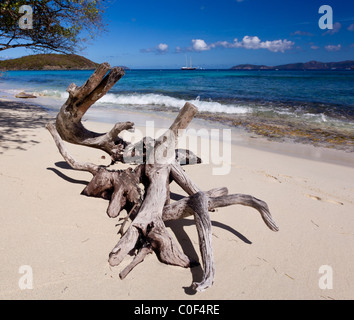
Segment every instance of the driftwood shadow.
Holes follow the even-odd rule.
[[[168,221],[164,224],[171,229],[180,245],[183,251],[187,256],[193,260],[198,262],[199,264],[191,268],[190,268],[192,275],[192,283],[201,281],[203,278],[203,270],[200,264],[199,258],[198,254],[196,250],[199,250],[199,245],[194,245],[188,235],[184,229],[184,227],[195,225],[194,220],[186,219],[180,219],[182,220]],[[247,244],[252,244],[252,242],[239,232],[231,227],[222,223],[215,221],[211,221],[213,227],[218,227],[228,231]],[[183,287],[185,293],[189,295],[193,295],[197,293],[197,291],[193,289],[192,285],[188,287]],[[173,194],[171,193],[173,200],[179,199],[184,197],[177,194]]]
[[[182,195],[171,192],[170,193],[170,198],[175,201],[178,201],[184,198],[186,196],[182,196]]]
[[[70,177],[66,175],[60,171],[54,168],[48,168],[46,169],[55,173],[55,174],[66,181],[70,183],[77,184],[81,184],[87,186],[89,182],[87,181],[81,180],[77,180]]]
[[[59,161],[55,163],[55,166],[62,169],[70,170],[74,170],[67,162],[63,161]]]

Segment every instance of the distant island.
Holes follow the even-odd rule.
[[[325,63],[316,61],[309,61],[311,62],[289,64],[274,66],[259,65],[247,64],[243,64],[235,66],[230,69],[234,70],[354,70],[354,61],[350,61],[332,62]]]
[[[30,70],[93,70],[97,68],[99,64],[92,61],[82,56],[73,54],[68,55],[62,54],[37,54],[35,55],[30,55],[19,58],[13,59],[4,60],[0,61],[0,70],[12,71],[25,70],[23,71]],[[125,70],[129,70],[129,68],[122,66]]]

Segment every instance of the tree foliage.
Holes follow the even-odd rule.
[[[2,0],[0,4],[0,51],[12,48],[23,47],[42,52],[53,51],[64,53],[73,53],[81,49],[84,44],[104,30],[104,26],[102,17],[106,4],[109,0],[33,0],[29,1],[23,0]],[[25,14],[20,12],[20,7],[24,5],[31,5],[33,18],[31,29],[24,29],[20,27],[19,21]]]

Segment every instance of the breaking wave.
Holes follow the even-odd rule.
[[[170,108],[182,108],[186,101],[186,100],[160,94],[150,93],[145,94],[121,94],[123,95],[109,94],[105,95],[98,103],[113,104],[123,105],[138,106],[160,106]],[[187,101],[193,104],[201,111],[216,113],[220,112],[224,113],[235,114],[240,114],[252,112],[251,108],[244,106],[238,106],[227,104],[222,104],[218,102],[212,101],[203,101],[198,97],[192,100]]]
[[[195,105],[198,109],[200,111],[215,113],[239,114],[252,113],[252,108],[242,105],[228,104],[224,104],[214,101],[203,101],[198,97],[192,100],[185,100],[165,95],[152,93],[141,94],[137,93],[127,94],[120,94],[108,93],[100,99],[97,103],[103,105],[141,107],[147,106],[173,108],[181,109],[187,101]],[[69,93],[56,90],[43,90],[43,91],[36,93],[39,96],[46,96],[61,99],[66,99]]]

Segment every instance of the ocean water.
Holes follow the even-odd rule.
[[[179,110],[187,100],[199,108],[199,116],[212,121],[221,121],[230,125],[242,127],[251,132],[265,136],[271,139],[291,139],[296,141],[354,151],[354,71],[247,71],[225,70],[197,70],[193,71],[171,70],[128,70],[125,75],[97,104],[104,108],[115,109],[141,110],[155,112]],[[68,96],[66,89],[71,82],[81,86],[93,72],[91,71],[8,71],[0,79],[0,90],[12,94],[22,90],[40,96],[52,98],[54,108],[58,108]]]

